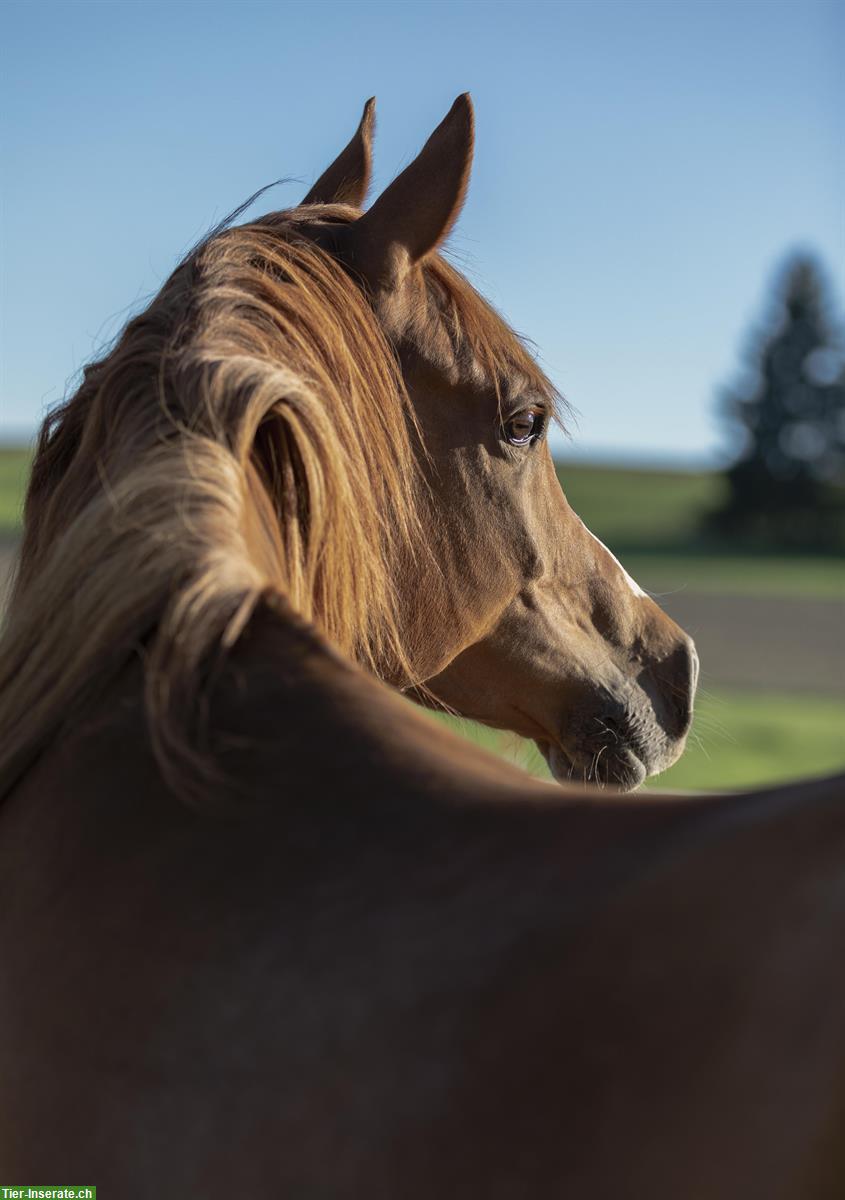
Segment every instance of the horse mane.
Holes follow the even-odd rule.
[[[349,221],[359,214],[346,206],[319,205],[281,212],[214,234],[183,260],[145,311],[130,321],[111,352],[86,368],[79,390],[43,421],[24,508],[24,534],[0,649],[0,797],[43,749],[139,652],[144,662],[145,700],[152,749],[171,788],[195,801],[221,781],[203,732],[203,691],[211,669],[232,646],[262,598],[282,596],[288,608],[313,625],[344,655],[387,681],[418,685],[396,602],[397,575],[423,547],[421,517],[424,494],[413,441],[418,435],[393,347],[388,343],[359,284],[306,234],[309,221]],[[517,337],[454,269],[435,257],[426,268],[454,344],[467,345],[496,382],[508,363],[549,394],[551,387]]]

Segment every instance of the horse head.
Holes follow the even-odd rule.
[[[424,524],[431,555],[419,555],[399,571],[398,592],[408,644],[416,647],[416,667],[426,686],[416,696],[432,696],[460,714],[535,739],[557,780],[575,777],[630,789],[673,763],[681,754],[691,721],[698,662],[692,641],[645,593],[571,509],[558,480],[546,437],[555,417],[556,392],[510,328],[437,252],[457,219],[468,185],[473,147],[473,112],[469,96],[460,96],[417,157],[365,212],[344,223],[320,219],[321,205],[363,203],[370,177],[373,106],[369,101],[354,139],[308,193],[302,213],[311,236],[357,278],[398,358],[420,435],[419,460],[425,483]]]

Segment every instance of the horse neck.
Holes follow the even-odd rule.
[[[0,765],[0,796],[5,792],[49,740],[68,728],[143,645],[157,647],[159,665],[172,652],[174,672],[186,661],[185,682],[195,677],[209,648],[228,631],[247,603],[259,594],[264,578],[250,550],[246,516],[247,500],[234,460],[223,448],[204,441],[193,458],[193,472],[185,472],[177,444],[165,444],[140,458],[135,468],[98,493],[66,530],[43,528],[9,610],[0,653],[0,729],[4,730]],[[182,639],[187,623],[193,633]]]

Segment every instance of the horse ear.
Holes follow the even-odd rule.
[[[375,123],[375,97],[366,102],[357,130],[348,144],[327,170],[322,174],[303,199],[302,204],[324,204],[343,203],[361,207],[368,191],[372,170],[372,141]]]
[[[471,168],[474,134],[473,109],[469,94],[457,98],[448,114],[432,134],[417,157],[388,187],[365,214],[348,228],[344,250],[346,261],[373,286],[395,284],[410,267],[435,250],[449,234],[463,205]]]

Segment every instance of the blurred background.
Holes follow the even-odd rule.
[[[697,640],[702,662],[701,691],[690,750],[658,786],[718,789],[814,774],[845,766],[845,78],[845,15],[835,0],[636,0],[325,2],[318,9],[286,2],[6,2],[0,11],[0,239],[0,584],[14,554],[33,434],[40,420],[156,289],[199,236],[262,184],[283,179],[260,203],[260,210],[293,205],[347,140],[369,95],[378,101],[376,190],[408,162],[460,92],[472,91],[479,127],[470,196],[450,248],[456,263],[536,346],[542,363],[573,407],[570,429],[553,442],[561,482],[573,506],[637,579]],[[546,770],[532,746],[461,722],[461,731],[542,774]]]

